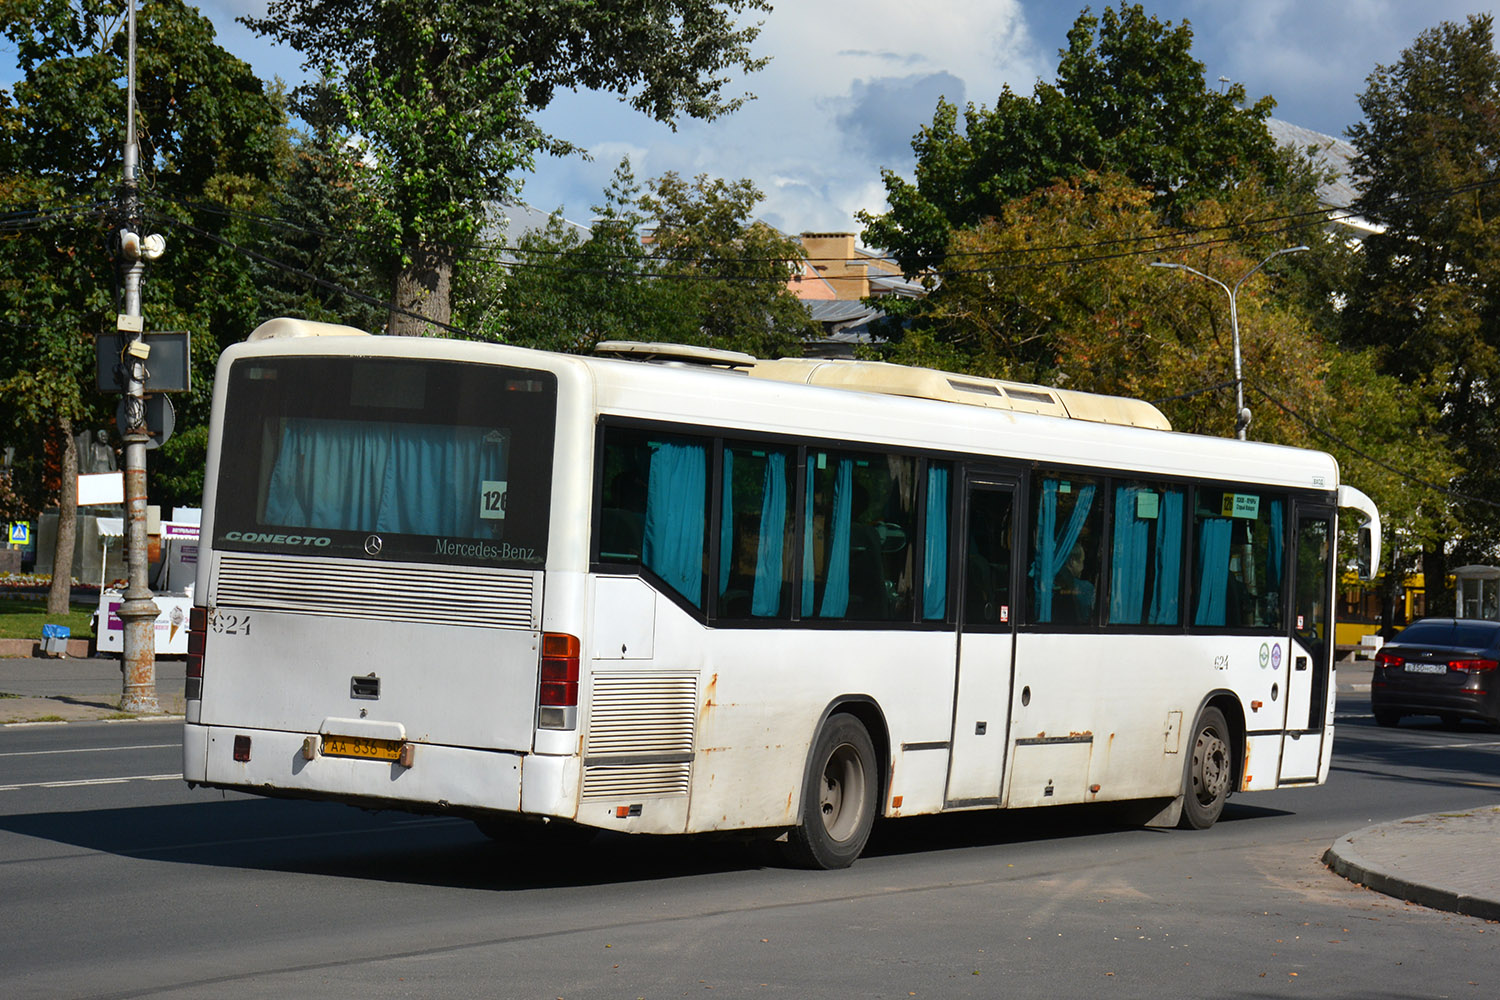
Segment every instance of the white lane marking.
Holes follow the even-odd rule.
[[[179,748],[183,745],[179,743],[103,747],[91,748],[78,748],[49,750],[0,752],[0,758],[98,752],[125,751],[150,749]]]
[[[68,788],[127,783],[131,781],[152,781],[183,780],[182,773],[175,773],[116,777],[79,779],[67,781],[53,781],[0,785],[0,792],[21,790],[35,788]]]
[[[1500,741],[1490,741],[1486,742],[1475,742],[1440,744],[1426,744],[1418,746],[1398,747],[1390,747],[1386,752],[1422,752],[1435,750],[1458,749],[1466,749],[1500,747]]]

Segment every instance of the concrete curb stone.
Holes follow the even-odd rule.
[[[1487,920],[1500,921],[1500,877],[1495,876],[1491,853],[1500,829],[1500,807],[1483,807],[1469,810],[1410,817],[1393,822],[1373,825],[1338,838],[1325,852],[1321,860],[1336,873],[1369,889],[1424,906]]]

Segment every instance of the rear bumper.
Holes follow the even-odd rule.
[[[1500,722],[1500,690],[1479,690],[1456,688],[1448,690],[1421,691],[1377,686],[1371,689],[1372,708],[1376,711],[1387,711],[1411,714],[1440,714]]]
[[[417,743],[410,768],[395,762],[316,755],[311,761],[303,758],[305,733],[186,724],[184,728],[184,777],[188,782],[258,794],[348,802],[370,808],[387,808],[421,812],[456,810],[523,811],[523,766],[525,771],[529,812],[571,818],[576,812],[576,791],[569,795],[567,759]],[[250,737],[249,761],[234,760],[235,736]]]

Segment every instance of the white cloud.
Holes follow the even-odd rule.
[[[607,143],[626,143],[650,149],[650,167],[635,161],[638,177],[655,176],[666,170],[754,180],[767,196],[758,214],[786,230],[855,228],[854,211],[884,207],[879,167],[909,169],[909,138],[930,119],[938,96],[991,103],[1005,84],[1027,92],[1042,69],[1026,30],[1019,0],[952,0],[935,6],[885,0],[827,0],[816,5],[783,3],[767,16],[755,50],[773,57],[766,70],[727,86],[726,93],[752,92],[757,99],[716,123],[684,122],[676,133],[597,95],[563,95],[544,116],[544,126],[597,152]],[[581,179],[551,168],[528,181],[528,197],[567,201],[570,212],[579,195],[558,187],[558,181]]]

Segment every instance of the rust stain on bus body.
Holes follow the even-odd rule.
[[[716,671],[707,683],[704,693],[704,700],[699,714],[698,723],[700,730],[712,714],[717,705],[717,684],[719,676]]]

